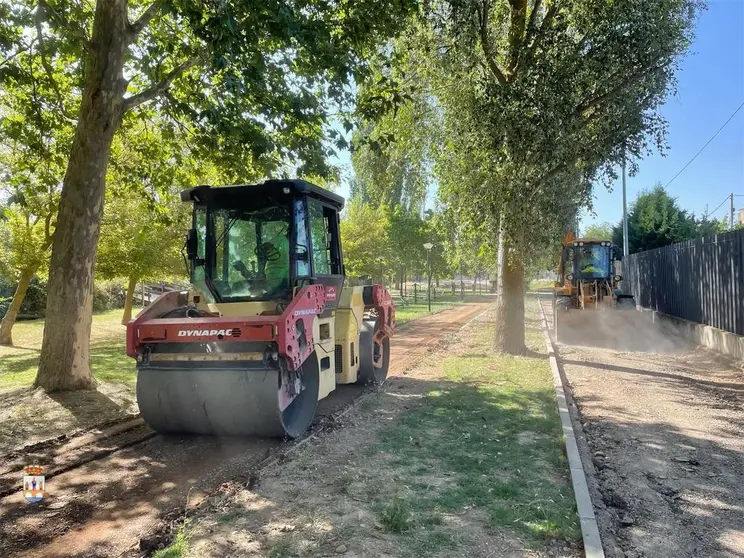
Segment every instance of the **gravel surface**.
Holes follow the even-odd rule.
[[[564,371],[577,405],[588,445],[592,471],[599,487],[600,497],[594,504],[599,514],[610,518],[603,536],[608,555],[631,558],[744,557],[744,459],[742,455],[744,420],[744,372],[742,364],[661,333],[645,317],[621,317],[623,327],[633,329],[633,339],[643,340],[629,350],[628,336],[617,334],[598,339],[596,328],[586,335],[575,336],[585,346],[560,344],[558,348]]]

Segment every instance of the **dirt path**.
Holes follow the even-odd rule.
[[[47,482],[47,495],[40,506],[28,505],[19,492],[0,500],[0,556],[28,556],[38,557],[139,555],[141,547],[148,548],[148,536],[161,520],[197,504],[227,480],[238,479],[248,480],[256,466],[271,455],[281,455],[283,444],[273,440],[207,438],[203,437],[156,436],[56,476]],[[457,329],[485,308],[486,304],[466,304],[404,325],[397,333],[392,344],[390,375],[401,374],[422,359],[438,341]],[[363,391],[350,385],[341,387],[320,404],[316,425],[320,425],[359,396]]]
[[[744,372],[741,366],[700,347],[693,347],[675,338],[661,335],[649,321],[640,320],[636,325],[636,334],[645,339],[645,352],[628,350],[627,343],[616,345],[605,337],[602,346],[559,345],[559,353],[583,423],[601,493],[601,501],[594,506],[606,507],[617,542],[622,550],[616,554],[629,558],[744,557],[744,441]]]
[[[169,549],[182,558],[262,557],[427,558],[574,558],[582,555],[569,475],[564,461],[557,455],[562,447],[552,384],[542,337],[529,328],[527,342],[534,355],[528,358],[488,355],[493,336],[493,313],[485,312],[443,341],[403,375],[397,376],[353,407],[341,420],[344,427],[322,433],[313,443],[293,452],[281,466],[267,468],[252,487],[232,486],[191,515]]]

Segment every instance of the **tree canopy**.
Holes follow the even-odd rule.
[[[602,240],[613,240],[613,224],[609,222],[604,222],[602,223],[596,223],[589,226],[579,235],[583,238]]]
[[[724,230],[722,223],[704,218],[696,219],[695,215],[687,212],[679,207],[676,199],[669,195],[661,184],[657,184],[654,188],[641,192],[629,208],[628,223],[629,253],[653,249],[689,239],[718,233]],[[613,244],[623,247],[622,221],[613,228]]]
[[[665,122],[657,110],[673,87],[678,58],[688,47],[699,2],[695,0],[662,0],[648,4],[631,1],[573,0],[558,2],[515,0],[452,0],[435,2],[423,21],[417,20],[395,46],[399,53],[392,68],[382,68],[405,92],[403,104],[423,98],[433,109],[420,112],[436,120],[436,146],[430,151],[443,209],[453,213],[459,226],[466,223],[497,256],[500,288],[495,347],[512,352],[523,351],[524,328],[521,306],[525,265],[544,256],[547,245],[554,244],[573,223],[579,208],[590,206],[593,184],[609,183],[615,176],[614,168],[623,160],[633,161],[654,148],[664,148]]]
[[[364,83],[369,59],[380,58],[379,45],[396,32],[416,4],[406,0],[357,0],[336,4],[316,1],[228,0],[214,4],[197,0],[100,0],[94,3],[0,0],[0,78],[19,100],[26,118],[39,118],[45,130],[69,131],[69,149],[56,161],[64,170],[50,264],[47,318],[36,384],[48,390],[88,388],[93,385],[88,358],[93,272],[105,198],[106,176],[114,138],[120,129],[153,107],[161,114],[164,138],[181,136],[201,158],[218,166],[236,182],[253,175],[327,174],[330,145],[324,140],[331,114],[340,110],[353,98],[353,82]],[[8,106],[10,95],[1,95],[0,101]],[[22,137],[26,145],[34,145],[32,137]]]

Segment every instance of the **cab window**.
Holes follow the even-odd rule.
[[[312,256],[314,272],[315,275],[327,275],[331,274],[331,257],[328,230],[328,220],[325,214],[323,205],[316,200],[308,199],[308,206],[310,218],[310,223],[312,247]]]

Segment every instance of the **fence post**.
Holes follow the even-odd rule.
[[[414,291],[414,304],[418,303],[417,302],[417,283],[414,283],[413,287]]]

